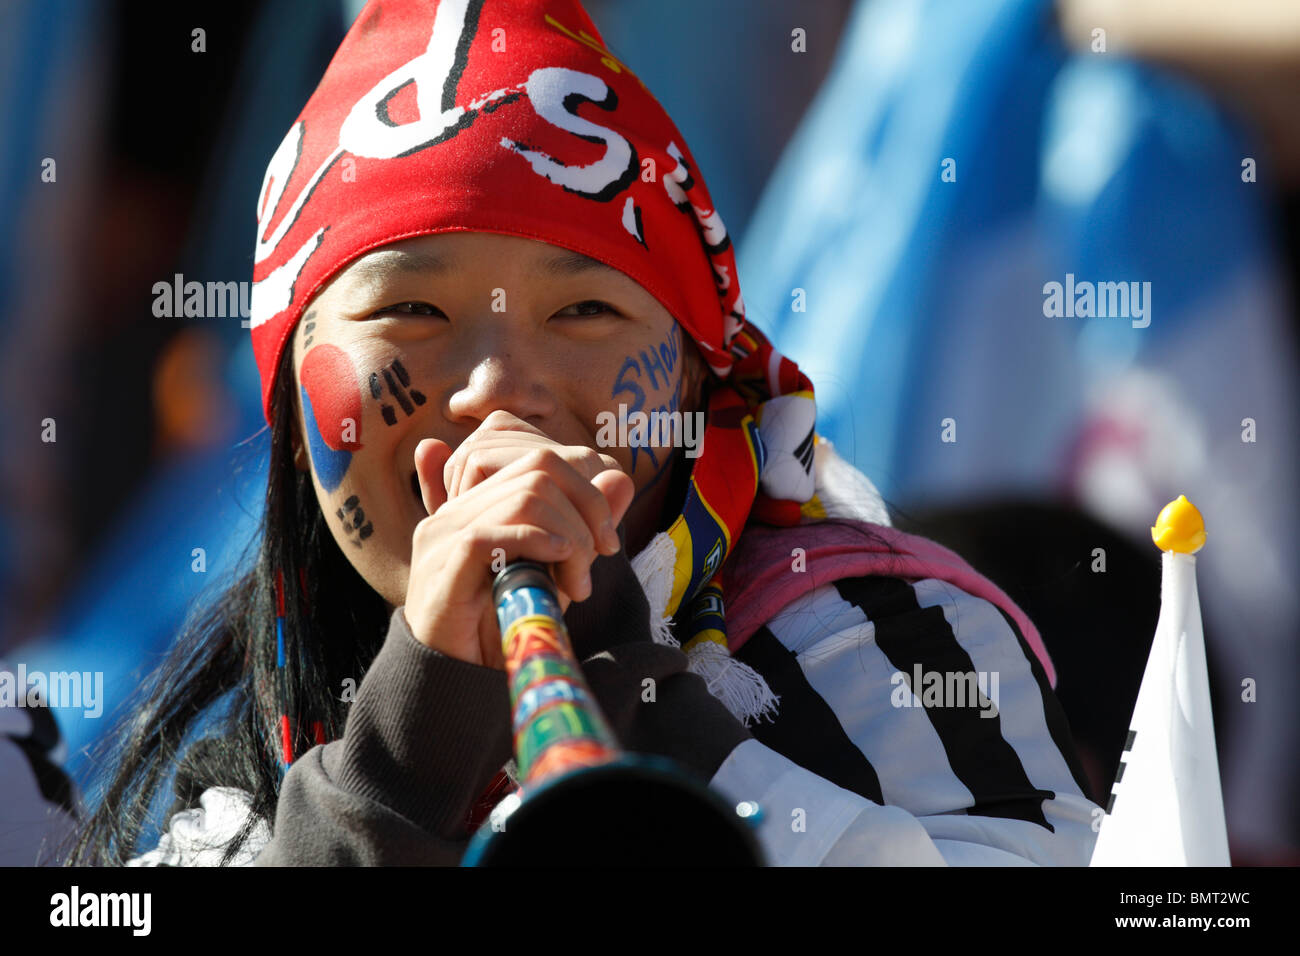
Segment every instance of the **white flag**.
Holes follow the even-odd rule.
[[[1164,553],[1160,615],[1124,751],[1091,861],[1091,866],[1230,866],[1210,699],[1209,684],[1195,574],[1196,554],[1206,539],[1200,514],[1183,495],[1163,509],[1151,534]]]

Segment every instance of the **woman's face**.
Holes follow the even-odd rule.
[[[298,406],[295,463],[310,470],[321,507],[337,543],[361,575],[394,607],[405,603],[414,529],[426,515],[416,478],[414,452],[421,439],[437,437],[455,449],[495,410],[507,411],[563,445],[584,445],[614,458],[638,489],[625,519],[628,554],[634,554],[651,538],[670,483],[667,474],[680,449],[597,445],[604,412],[696,411],[705,367],[692,341],[655,298],[623,273],[565,249],[534,240],[496,234],[459,232],[408,239],[368,253],[340,272],[309,303],[293,337]]]

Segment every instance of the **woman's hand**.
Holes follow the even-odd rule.
[[[414,453],[423,502],[430,515],[416,526],[404,615],[416,639],[443,654],[483,666],[505,668],[492,597],[493,561],[526,559],[552,565],[562,611],[591,595],[590,568],[597,555],[618,553],[620,546],[616,530],[635,494],[633,483],[613,459],[584,446],[563,446],[515,416],[500,411],[490,414],[453,454],[445,441],[424,439]]]

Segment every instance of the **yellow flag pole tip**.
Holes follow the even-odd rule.
[[[1183,494],[1167,504],[1158,515],[1155,526],[1151,530],[1153,542],[1161,550],[1193,555],[1202,548],[1206,539],[1203,519],[1199,511]]]

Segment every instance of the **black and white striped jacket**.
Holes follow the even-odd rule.
[[[1062,711],[1041,664],[1010,617],[997,606],[941,580],[868,576],[843,579],[814,589],[789,604],[749,638],[736,656],[762,674],[781,701],[776,718],[750,727],[753,737],[733,749],[711,780],[711,786],[732,801],[758,804],[758,837],[772,865],[1088,865],[1102,809],[1090,799]],[[213,865],[248,813],[248,795],[228,787],[205,791],[201,806],[176,815],[158,848],[133,862],[137,865]],[[941,694],[929,675],[986,675],[974,694],[958,701],[959,680],[945,681]],[[241,862],[251,862],[271,835],[264,826],[241,853]]]
[[[710,784],[732,799],[757,801],[761,809],[760,838],[771,862],[780,865],[1087,865],[1097,836],[1092,827],[1101,810],[1090,798],[1063,713],[1041,665],[1012,619],[996,606],[943,581],[870,577],[837,580],[796,599],[751,636],[736,656],[760,672],[781,699],[776,719],[750,727],[755,739],[736,747]],[[922,699],[933,679],[914,687],[918,668],[922,675],[986,675],[982,700]]]

